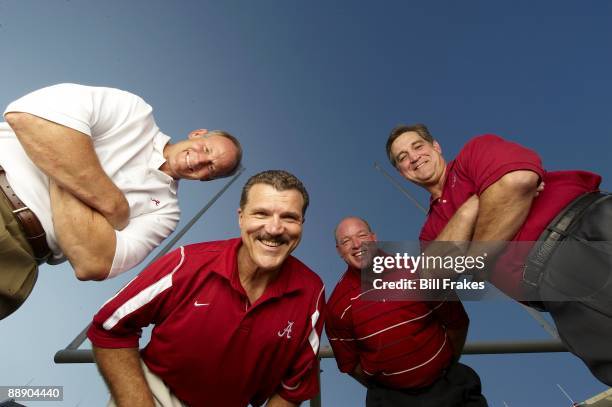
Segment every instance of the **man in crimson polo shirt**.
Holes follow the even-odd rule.
[[[309,199],[305,188],[297,178],[284,171],[265,171],[250,178],[243,189],[238,214],[241,238],[184,246],[165,256],[145,270],[108,301],[95,316],[87,335],[92,342],[96,362],[110,389],[113,403],[120,406],[219,406],[228,407],[259,406],[266,402],[268,407],[296,406],[319,392],[317,352],[323,324],[324,288],[320,278],[306,266],[290,254],[300,242],[304,217]],[[155,324],[149,344],[139,353],[138,346],[141,329],[151,323]]]
[[[581,196],[598,190],[601,179],[599,175],[584,171],[564,171],[546,172],[536,152],[495,135],[485,135],[473,138],[465,145],[454,160],[447,163],[443,157],[440,145],[432,137],[425,125],[419,124],[411,126],[399,125],[391,131],[386,147],[389,160],[406,179],[426,189],[431,195],[429,213],[420,235],[421,241],[432,241],[465,200],[474,195],[479,196],[479,210],[471,240],[475,242],[498,242],[487,246],[489,259],[495,259],[495,266],[486,268],[488,275],[478,274],[476,278],[489,280],[507,294],[517,299],[526,299],[526,287],[522,280],[526,262],[525,257],[518,257],[510,250],[504,251],[504,241],[537,241],[554,219]],[[544,301],[544,308],[551,313],[563,341],[570,351],[582,359],[597,378],[608,385],[612,385],[612,308],[596,309],[586,301]],[[611,200],[604,196],[596,210],[576,221],[577,229],[582,228],[585,222],[600,223],[598,232],[609,233]],[[538,294],[553,287],[547,282],[552,280],[545,278],[538,288]],[[611,240],[609,236],[596,238],[585,233],[586,240]],[[569,270],[568,273],[593,273],[585,266],[585,270]],[[538,195],[537,189],[540,182],[545,182],[545,189]],[[589,219],[606,211],[607,215],[599,219]],[[472,244],[470,251],[478,251],[478,244]]]
[[[346,217],[337,225],[335,232],[337,252],[349,266],[332,293],[327,306],[326,329],[340,371],[347,373],[368,388],[366,407],[437,406],[486,406],[487,402],[481,394],[481,386],[479,376],[468,366],[458,363],[466,338],[469,320],[460,301],[384,301],[370,296],[371,291],[361,291],[361,270],[371,264],[371,247],[365,243],[376,241],[376,236],[366,221],[357,217]],[[443,232],[439,239],[466,239],[478,207],[472,209],[471,218],[464,218],[462,211],[469,209],[465,205],[454,219],[458,227],[453,229],[452,225]]]

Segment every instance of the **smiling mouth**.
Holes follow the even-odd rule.
[[[415,171],[419,169],[421,167],[429,161],[424,161],[420,163],[414,167],[414,169]]]
[[[354,257],[360,258],[367,253],[367,250],[363,249],[364,250],[361,250],[353,254]]]
[[[189,170],[193,172],[194,170],[191,164],[190,157],[190,153],[191,152],[187,151],[186,158],[186,164],[189,169]]]
[[[282,245],[284,242],[277,240],[263,239],[259,239],[259,242],[263,244],[265,246],[271,248],[276,248]]]

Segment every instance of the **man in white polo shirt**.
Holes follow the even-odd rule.
[[[176,196],[178,179],[209,180],[230,175],[239,167],[242,152],[239,142],[230,134],[220,131],[194,130],[187,139],[174,144],[157,127],[150,106],[138,96],[118,89],[70,84],[60,84],[35,91],[11,103],[4,112],[6,123],[0,123],[0,262],[0,320],[15,311],[30,293],[37,277],[37,266],[42,263],[57,264],[69,259],[77,278],[84,280],[100,280],[115,276],[137,265],[176,228],[180,213]]]

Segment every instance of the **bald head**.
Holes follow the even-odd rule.
[[[335,229],[336,246],[338,253],[348,265],[358,269],[366,267],[371,256],[368,256],[368,249],[364,243],[376,241],[376,236],[372,231],[370,225],[362,218],[351,216],[341,220]]]

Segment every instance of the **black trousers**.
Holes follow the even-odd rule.
[[[374,385],[368,389],[366,399],[366,407],[488,407],[487,401],[481,393],[481,385],[480,378],[474,370],[467,366],[460,363],[454,363],[448,368],[443,376],[430,386],[420,389],[395,390]]]
[[[557,327],[561,339],[568,349],[586,364],[595,377],[607,385],[612,387],[612,195],[604,195],[585,210],[584,215],[569,226],[568,235],[554,252],[546,264],[539,288],[539,293],[542,299],[560,299],[552,301],[544,301],[544,308],[549,311]]]

